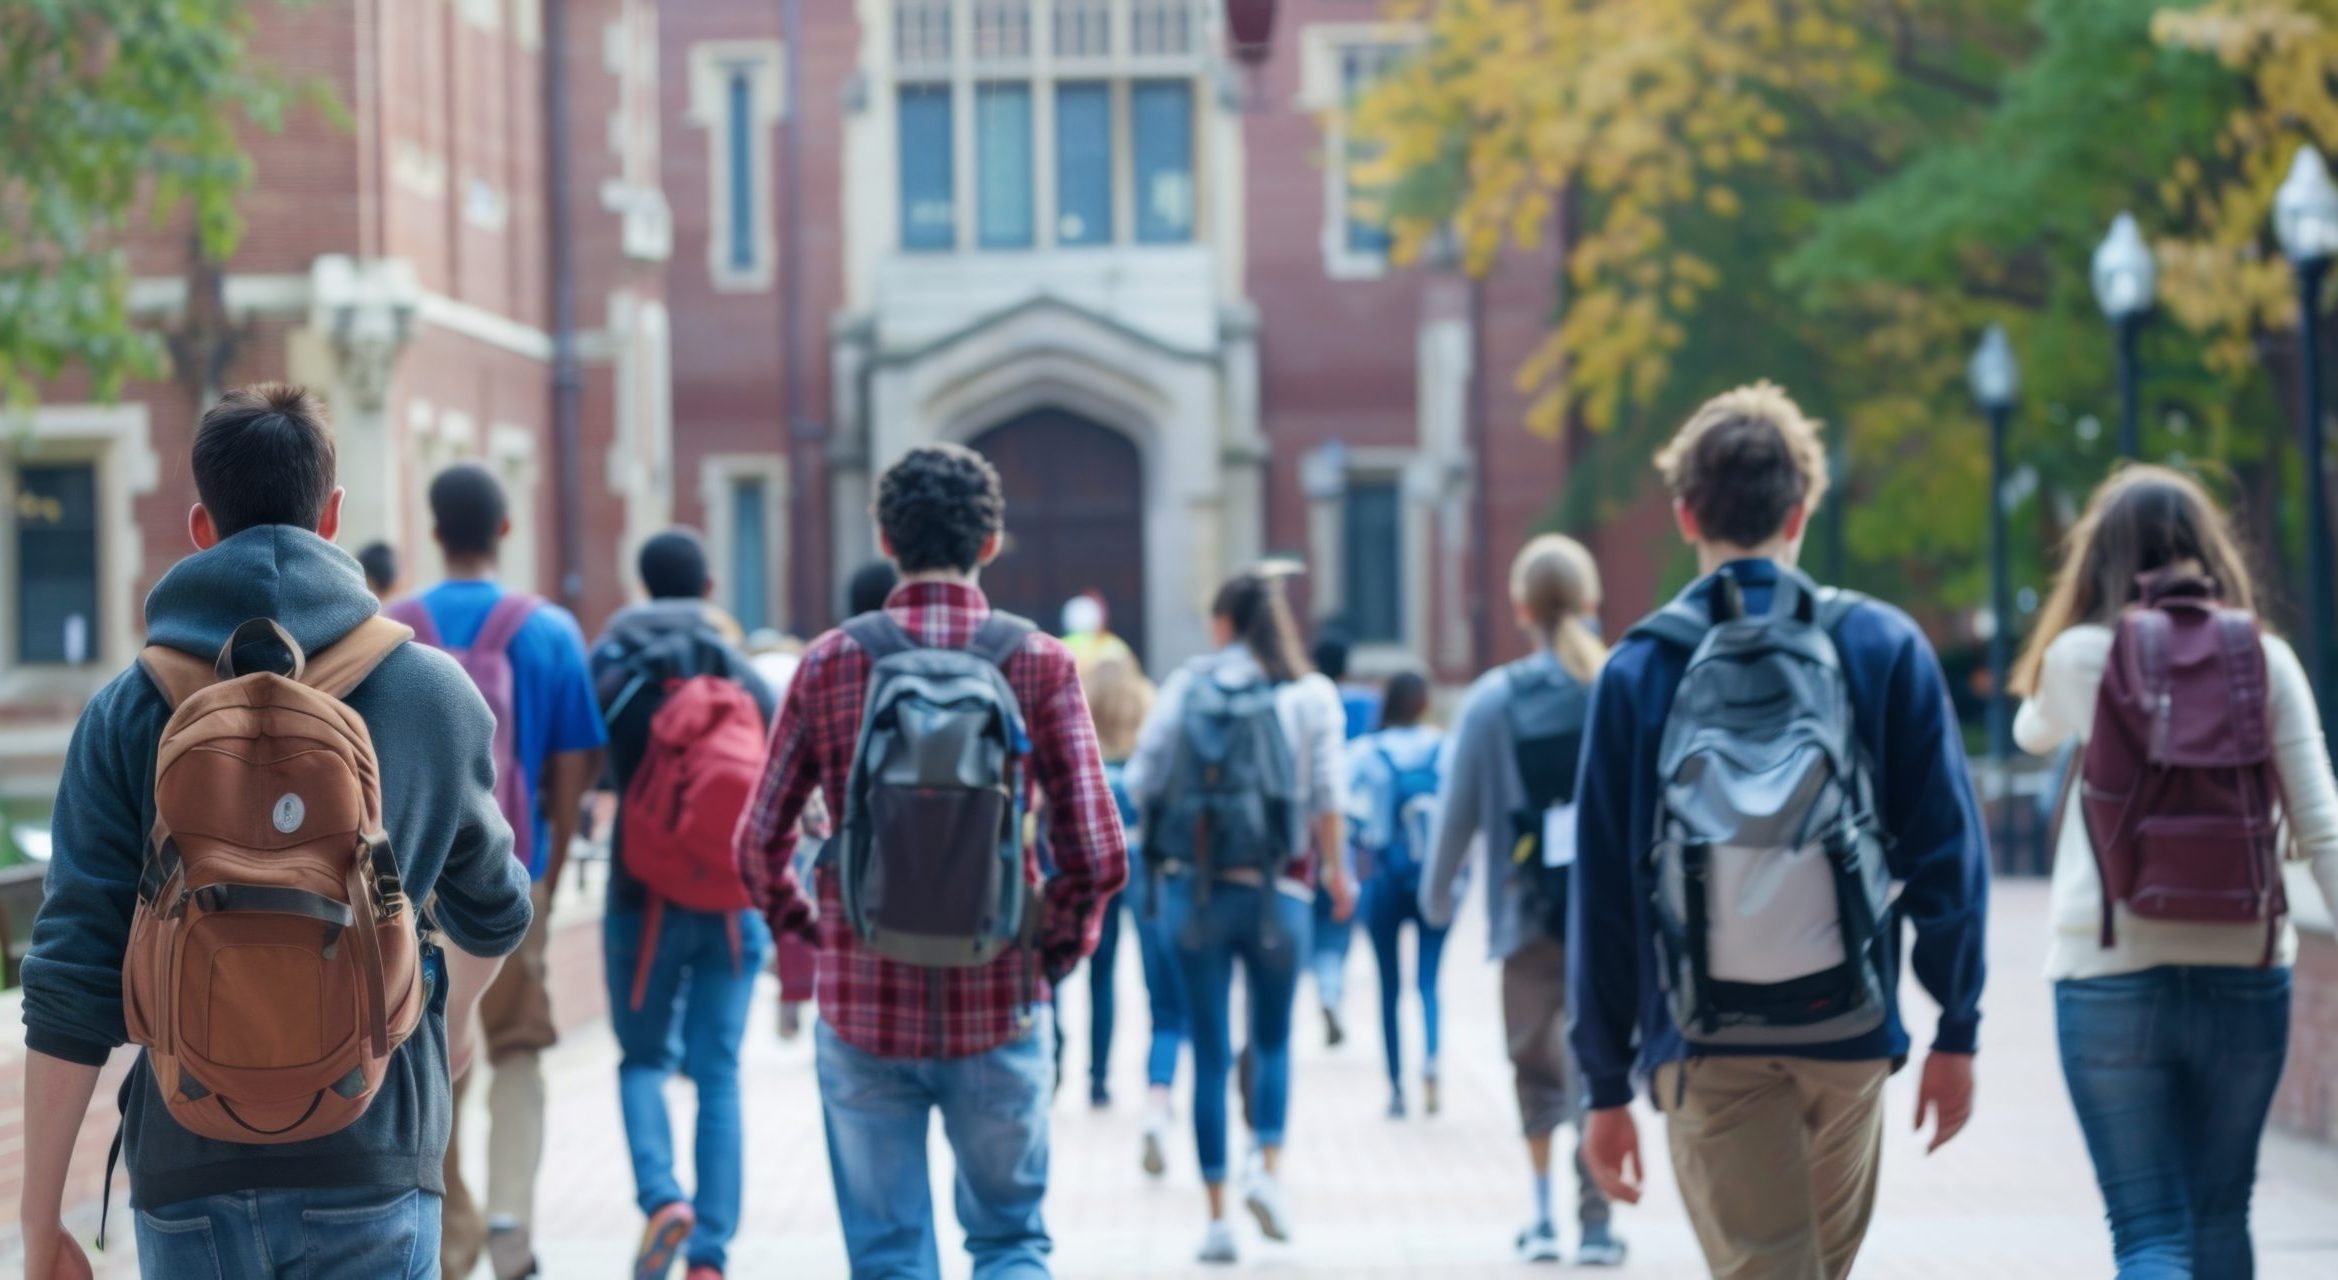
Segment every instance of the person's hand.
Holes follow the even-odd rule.
[[[1645,1177],[1635,1121],[1628,1105],[1590,1111],[1586,1125],[1582,1154],[1588,1168],[1603,1192],[1613,1201],[1629,1205],[1640,1202]]]
[[[1326,887],[1331,896],[1334,919],[1344,923],[1352,918],[1356,909],[1357,895],[1356,878],[1352,875],[1342,872],[1332,876]]]
[[[1934,1134],[1927,1147],[1927,1153],[1935,1152],[1952,1140],[1964,1129],[1972,1114],[1975,1088],[1973,1054],[1934,1050],[1927,1055],[1922,1069],[1914,1127],[1920,1134],[1929,1118],[1936,1117]]]
[[[93,1267],[82,1245],[58,1221],[43,1229],[27,1229],[24,1235],[26,1280],[93,1280]]]

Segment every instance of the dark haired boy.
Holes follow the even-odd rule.
[[[424,953],[430,1007],[419,1028],[393,1052],[381,1090],[354,1124],[321,1139],[276,1145],[226,1144],[195,1135],[172,1118],[143,1054],[124,1083],[122,1129],[140,1262],[150,1275],[209,1280],[288,1273],[359,1280],[433,1274],[452,1106],[447,1079],[469,1059],[472,1012],[503,956],[520,943],[531,917],[524,875],[491,794],[493,720],[461,670],[445,657],[410,643],[393,649],[342,701],[366,723],[379,764],[384,826],[406,892],[414,902],[436,899],[435,918],[451,949]],[[41,1280],[89,1276],[89,1259],[61,1227],[62,1196],[76,1137],[109,1052],[126,1041],[122,965],[156,814],[157,749],[172,706],[155,680],[135,665],[91,699],[77,727],[56,798],[54,856],[23,977],[26,1044],[22,1209],[26,1275]],[[188,519],[196,552],[168,570],[146,601],[149,642],[212,662],[243,622],[272,619],[312,661],[373,618],[378,609],[355,560],[331,544],[341,521],[333,444],[317,400],[295,386],[263,385],[230,392],[202,417],[190,460],[199,500]],[[292,655],[271,641],[237,649],[240,665],[290,671]],[[328,1240],[310,1230],[311,1219],[335,1224]]]
[[[588,669],[581,629],[568,610],[497,582],[501,547],[512,529],[505,492],[493,473],[476,463],[452,465],[435,477],[427,494],[448,577],[437,586],[389,607],[391,615],[414,626],[419,639],[458,653],[495,648],[508,662],[508,679],[487,691],[491,708],[512,718],[499,766],[522,782],[510,820],[517,838],[516,854],[533,881],[536,919],[527,939],[481,1005],[491,1075],[486,1202],[482,1211],[463,1184],[457,1151],[450,1148],[443,1262],[448,1275],[469,1275],[482,1248],[488,1251],[498,1280],[534,1274],[532,1226],[546,1102],[540,1055],[557,1042],[546,972],[552,900],[579,822],[583,795],[598,775],[606,735]]]
[[[1596,687],[1584,758],[1567,938],[1571,1040],[1590,1090],[1585,1159],[1610,1197],[1637,1203],[1643,1172],[1630,1105],[1640,1079],[1664,1115],[1678,1185],[1713,1275],[1729,1280],[1848,1275],[1872,1215],[1881,1153],[1884,1081],[1911,1049],[1896,1006],[1902,922],[1914,926],[1914,974],[1942,1009],[1919,1089],[1918,1122],[1936,1115],[1935,1150],[1968,1120],[1984,958],[1986,840],[1943,675],[1927,640],[1906,615],[1882,603],[1827,598],[1794,568],[1808,522],[1829,478],[1817,429],[1779,389],[1765,383],[1730,391],[1702,407],[1658,456],[1683,537],[1696,551],[1704,576],[1616,647]],[[1848,697],[1849,747],[1827,794],[1856,798],[1862,766],[1873,805],[1851,798],[1815,837],[1770,834],[1796,820],[1726,826],[1742,810],[1716,803],[1718,768],[1697,787],[1666,783],[1664,757],[1682,749],[1665,734],[1696,646],[1687,640],[1733,618],[1766,619],[1761,632],[1733,629],[1733,644],[1787,634],[1769,611],[1780,594],[1795,607],[1797,653],[1823,652],[1813,630],[1830,641]],[[1795,685],[1748,690],[1740,702],[1686,702],[1700,729],[1774,704]],[[1902,892],[1876,918],[1859,867],[1877,850]],[[1806,929],[1765,931],[1742,926],[1790,895]],[[1871,1028],[1828,1040],[1796,1026],[1843,1009],[1833,1024]],[[1686,906],[1686,923],[1658,944],[1658,915]],[[1698,1002],[1686,1035],[1670,1006],[1686,992]],[[1799,967],[1832,946],[1834,969]],[[1801,697],[1828,677],[1804,674]]]
[[[929,968],[879,956],[845,916],[836,867],[823,862],[809,896],[792,869],[798,818],[813,791],[846,798],[873,665],[872,655],[841,630],[813,643],[785,697],[766,780],[740,832],[739,860],[776,933],[812,937],[818,945],[818,1070],[835,1192],[854,1275],[939,1275],[927,1164],[927,1127],[936,1108],[958,1165],[958,1206],[977,1276],[1044,1276],[1051,1243],[1043,1218],[1049,1151],[1047,1108],[1052,1092],[1050,991],[1097,943],[1102,908],[1127,877],[1124,837],[1072,656],[1058,640],[1033,630],[1002,665],[1030,738],[1024,769],[1044,799],[1057,874],[1047,880],[1036,939],[973,968]],[[916,642],[934,649],[968,648],[993,616],[977,576],[999,551],[1006,509],[997,474],[980,455],[953,445],[909,452],[880,479],[875,509],[883,547],[902,575],[883,611]],[[1039,882],[1037,851],[1024,848],[1025,882]]]
[[[377,599],[386,603],[397,595],[400,583],[399,563],[396,551],[385,541],[376,540],[363,547],[356,553],[356,557],[365,574],[368,586]]]

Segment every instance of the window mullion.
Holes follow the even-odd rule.
[[[952,5],[953,36],[951,58],[953,177],[953,193],[955,245],[959,253],[972,252],[979,243],[979,156],[976,116],[979,109],[975,91],[973,6],[967,2]]]
[[[1054,0],[1031,0],[1030,33],[1032,129],[1034,248],[1043,251],[1056,247],[1059,198],[1053,24]]]

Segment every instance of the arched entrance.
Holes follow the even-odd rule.
[[[1059,627],[1062,604],[1072,596],[1093,589],[1107,600],[1113,629],[1143,656],[1146,636],[1143,460],[1136,445],[1124,435],[1071,412],[1049,408],[1024,413],[978,434],[969,443],[999,469],[1007,502],[1007,546],[983,576],[984,589],[995,606],[1032,618],[1051,633]]]

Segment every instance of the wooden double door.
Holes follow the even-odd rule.
[[[1007,541],[1001,556],[983,575],[983,585],[994,606],[1027,616],[1052,633],[1059,631],[1064,602],[1085,591],[1099,592],[1108,604],[1112,629],[1143,657],[1146,637],[1144,481],[1142,455],[1129,437],[1079,415],[1056,409],[1040,409],[1012,418],[979,434],[970,443],[999,469],[1006,498]]]

